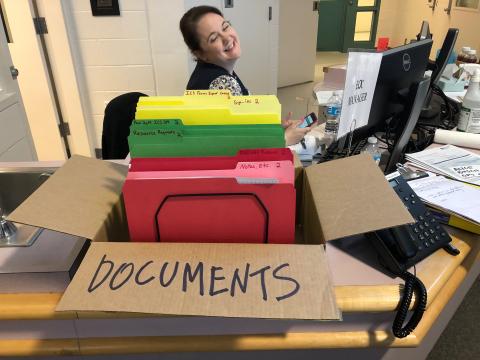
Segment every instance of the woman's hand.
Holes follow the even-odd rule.
[[[285,137],[286,145],[288,146],[296,144],[301,141],[304,137],[304,136],[312,129],[308,127],[304,128],[297,128],[302,122],[302,120],[291,120],[292,113],[290,111],[286,119],[282,121],[282,125],[285,130]]]
[[[289,112],[287,116],[287,118],[282,120],[282,126],[285,130],[286,129],[294,123],[294,120],[291,120],[292,114],[292,112]]]
[[[302,121],[303,120],[295,120],[297,121],[292,121],[291,125],[286,128],[285,131],[285,137],[286,145],[288,146],[296,144],[301,141],[304,137],[304,136],[312,129],[308,127],[306,128],[299,128],[298,125],[300,125]]]

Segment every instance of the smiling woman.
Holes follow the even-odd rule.
[[[185,13],[180,22],[180,29],[186,43],[190,50],[197,60],[197,65],[187,85],[187,90],[222,89],[227,89],[231,91],[232,95],[249,95],[248,91],[238,76],[233,70],[236,62],[241,57],[241,48],[239,38],[235,30],[229,22],[225,20],[221,11],[214,7],[206,6],[199,6],[191,9]]]
[[[187,85],[187,90],[230,90],[232,95],[251,95],[233,69],[242,52],[238,34],[229,22],[225,20],[221,11],[215,7],[207,6],[199,6],[192,8],[184,14],[180,22],[180,28],[185,42],[196,59],[197,64]],[[286,146],[298,143],[310,129],[298,127],[302,120],[293,121],[288,119],[281,123],[285,130]]]

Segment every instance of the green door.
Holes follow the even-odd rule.
[[[318,20],[317,51],[342,51],[343,48],[345,21],[346,6],[347,2],[346,0],[319,0],[318,9],[319,15]]]
[[[362,48],[373,49],[375,46],[376,33],[381,0],[349,0],[346,7],[345,24],[343,44],[342,52],[346,52],[350,48]]]
[[[349,48],[374,48],[381,0],[320,0],[318,5],[319,17],[317,41],[317,51],[338,51],[347,52]]]

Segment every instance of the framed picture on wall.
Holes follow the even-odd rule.
[[[480,0],[456,0],[455,3],[455,9],[458,10],[462,10],[477,11],[479,10]]]
[[[120,15],[119,4],[118,0],[90,0],[92,12],[93,17],[94,16],[118,16]]]

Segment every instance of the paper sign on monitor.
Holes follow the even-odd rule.
[[[373,52],[349,52],[348,62],[341,114],[337,138],[340,138],[352,131],[368,124],[371,106],[382,58],[382,54]]]

